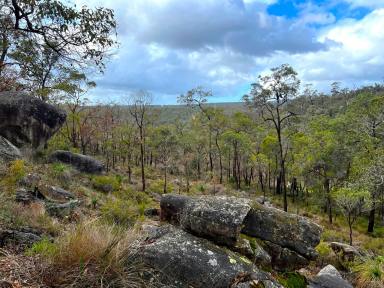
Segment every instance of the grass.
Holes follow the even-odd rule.
[[[380,256],[373,259],[368,259],[356,265],[353,270],[356,274],[356,288],[364,288],[368,287],[373,288],[384,288],[384,256]]]
[[[294,272],[291,272],[287,273],[281,274],[277,277],[280,284],[287,288],[306,288],[307,286],[307,282],[304,276]]]
[[[106,225],[95,221],[88,221],[79,224],[56,239],[55,243],[51,243],[45,239],[36,244],[30,249],[29,253],[40,255],[44,260],[46,264],[44,279],[46,285],[53,287],[128,287],[132,288],[141,287],[151,287],[144,284],[141,275],[145,268],[141,263],[137,254],[138,248],[140,241],[138,234],[132,230],[128,230],[124,231],[115,226]]]
[[[11,162],[10,163],[6,170],[6,172],[4,176],[0,181],[0,185],[8,194],[12,194],[14,191],[18,182],[25,176],[27,172],[27,168],[25,163],[24,160],[22,160],[18,159]]]

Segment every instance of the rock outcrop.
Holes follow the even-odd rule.
[[[244,226],[241,232],[247,235],[269,241],[280,246],[290,249],[304,256],[309,259],[314,259],[317,255],[315,248],[320,243],[320,236],[322,232],[322,228],[318,225],[308,220],[307,218],[285,212],[276,208],[266,207],[258,203],[253,203],[252,209],[249,212],[244,222]]]
[[[55,217],[60,218],[66,217],[71,215],[75,208],[79,206],[80,202],[77,200],[72,200],[66,203],[61,203],[47,202],[45,205],[46,212],[51,216]]]
[[[84,155],[70,152],[70,151],[57,150],[50,155],[50,162],[59,162],[71,165],[79,171],[92,174],[98,174],[104,171],[105,169],[104,165],[99,161],[89,156]]]
[[[258,203],[253,203],[248,199],[229,197],[216,197],[210,196],[192,197],[168,194],[163,196],[160,203],[162,220],[178,225],[186,231],[196,236],[206,238],[219,245],[224,245],[235,251],[240,251],[238,244],[240,233],[244,234],[251,239],[255,239],[253,246],[260,242],[262,248],[264,261],[270,259],[264,255],[265,251],[269,254],[272,266],[275,270],[288,271],[298,269],[307,265],[311,259],[316,258],[317,254],[315,248],[320,241],[322,228],[308,219],[273,208],[264,206]],[[244,253],[254,262],[255,258],[249,257],[250,253]],[[246,249],[239,247],[245,251],[250,251]],[[255,256],[257,251],[253,251]]]
[[[193,287],[197,288],[214,287],[218,288],[235,287],[259,287],[254,285],[259,284],[269,288],[282,287],[279,283],[272,278],[271,275],[258,269],[246,258],[215,245],[211,242],[205,239],[199,238],[171,225],[165,225],[155,230],[142,246],[142,254],[144,262],[149,266],[161,273],[159,277],[163,286],[170,285],[173,287]]]
[[[22,155],[21,154],[20,150],[16,147],[10,142],[6,139],[4,137],[0,136],[0,163],[3,162],[7,162],[15,160],[21,158]]]
[[[38,149],[43,147],[51,136],[55,134],[65,121],[66,117],[66,113],[64,111],[57,108],[36,98],[21,92],[0,92],[0,136],[2,136],[8,140],[17,147]]]
[[[314,278],[311,282],[308,287],[311,288],[353,288],[353,286],[345,280],[344,280],[339,272],[335,267],[331,265],[328,265],[322,269]]]
[[[41,237],[33,233],[7,229],[4,230],[0,229],[0,247],[3,247],[7,245],[14,244],[22,246],[31,246],[35,243],[41,240]]]
[[[358,250],[358,249],[350,245],[344,243],[336,242],[332,242],[331,241],[330,246],[335,253],[337,255],[344,261],[354,261],[356,257],[361,257],[362,255]]]

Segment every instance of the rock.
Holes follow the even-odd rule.
[[[75,208],[79,205],[79,201],[77,200],[73,200],[66,203],[59,204],[50,202],[51,203],[46,203],[45,208],[47,213],[51,216],[61,218],[71,215]]]
[[[47,188],[47,192],[55,198],[67,199],[67,200],[76,198],[75,197],[75,195],[73,193],[58,187],[52,186],[48,186]]]
[[[207,238],[218,244],[234,247],[239,237],[240,232],[246,235],[276,244],[309,259],[314,259],[317,255],[315,248],[319,243],[322,230],[320,226],[303,217],[287,213],[277,209],[264,206],[258,203],[251,205],[250,200],[241,198],[209,196],[191,197],[180,195],[165,194],[162,198],[160,203],[162,220],[180,225],[183,229],[197,236]],[[284,256],[291,257],[292,255],[284,250]]]
[[[65,121],[66,117],[66,113],[64,111],[57,108],[36,98],[21,92],[0,92],[0,135],[7,139],[13,144],[18,147],[27,147],[36,149],[41,148],[45,145],[48,139],[58,131]]]
[[[147,208],[146,210],[145,208],[144,214],[145,216],[150,217],[155,217],[160,215],[160,213],[159,209],[155,208]]]
[[[256,279],[262,283],[263,287],[282,287],[269,274],[259,270],[247,259],[225,249],[215,245],[205,239],[199,238],[173,226],[167,225],[159,228],[156,236],[148,239],[141,247],[142,257],[146,265],[158,271],[161,271],[161,282],[164,283],[161,287],[168,285],[174,285],[171,287],[192,287],[196,288],[215,287],[219,288],[236,287],[251,287],[250,285],[246,286],[238,286],[238,284],[246,282],[250,283],[250,280]],[[249,275],[249,277],[240,277],[244,275]],[[239,277],[244,278],[236,282]]]
[[[270,254],[272,268],[277,271],[285,272],[288,271],[293,271],[305,267],[309,265],[309,261],[305,258],[294,251],[280,246],[271,242],[267,241],[263,241],[262,246],[267,252],[269,256]]]
[[[256,202],[255,202],[244,221],[244,226],[241,232],[247,235],[269,241],[278,245],[292,250],[309,259],[314,259],[317,255],[315,248],[320,243],[320,237],[323,229],[318,225],[304,217],[288,213],[278,209],[264,206]]]
[[[25,176],[19,181],[19,185],[24,186],[30,188],[34,188],[38,186],[40,181],[41,181],[41,176],[38,174],[34,173],[30,173]]]
[[[0,136],[0,163],[3,162],[7,162],[22,158],[21,151],[10,142],[6,139],[4,137]]]
[[[253,260],[255,256],[254,250],[253,250],[249,240],[243,238],[239,238],[239,239],[236,244],[232,249],[232,251],[234,251],[240,253],[240,254],[245,256],[249,259]]]
[[[10,244],[14,244],[17,245],[30,247],[31,246],[35,243],[41,240],[41,237],[35,234],[29,232],[25,232],[14,230],[4,230],[0,229],[0,247],[3,247]]]
[[[345,280],[344,280],[339,272],[335,267],[331,265],[328,265],[325,267],[310,281],[309,288],[353,288],[353,286]]]
[[[15,201],[21,203],[25,204],[29,204],[33,202],[46,199],[44,195],[37,189],[36,189],[33,191],[27,190],[23,188],[21,188],[17,190],[15,196]]]
[[[362,256],[360,252],[354,247],[344,243],[336,242],[331,242],[330,245],[335,254],[341,256],[341,259],[344,261],[354,261],[356,257],[360,257]]]
[[[254,245],[254,263],[263,267],[271,267],[272,263],[272,260],[270,255],[264,249],[264,248],[255,241],[253,245]]]
[[[229,197],[220,197],[204,196],[193,198],[185,196],[168,194],[163,196],[160,203],[161,209],[161,215],[163,220],[170,220],[180,224],[182,228],[200,237],[207,238],[220,245],[226,245],[231,247],[235,246],[240,234],[243,222],[250,209],[250,200],[241,198]]]
[[[93,174],[98,174],[104,171],[105,169],[104,165],[99,161],[89,156],[84,155],[61,150],[57,150],[50,155],[50,162],[61,162],[72,166],[81,172]]]

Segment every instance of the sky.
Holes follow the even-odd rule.
[[[113,54],[107,65],[105,73],[101,75],[92,75],[98,86],[88,95],[93,101],[108,102],[126,102],[130,94],[140,90],[147,90],[153,94],[154,104],[177,104],[177,96],[197,86],[212,90],[214,96],[209,102],[237,102],[250,88],[250,84],[256,81],[258,75],[266,74],[272,68],[286,63],[291,65],[297,72],[303,84],[313,84],[318,91],[327,92],[332,82],[339,81],[342,87],[354,88],[373,83],[383,83],[384,76],[384,0],[316,0],[310,1],[262,0],[76,0],[78,5],[101,6],[114,9],[117,22],[119,47]]]

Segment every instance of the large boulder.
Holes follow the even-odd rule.
[[[10,142],[6,139],[4,137],[0,136],[0,163],[3,162],[3,163],[6,162],[12,161],[18,159],[22,157],[20,150],[16,147]]]
[[[174,195],[164,195],[160,203],[162,211],[162,219],[174,221],[182,226],[186,230],[198,236],[210,239],[220,245],[235,246],[239,237],[243,222],[250,209],[250,200],[240,198],[228,197],[214,197],[204,196],[196,198],[191,198],[186,196]]]
[[[17,147],[24,147],[37,149],[42,148],[50,137],[55,134],[65,121],[66,117],[66,113],[64,111],[57,108],[36,98],[21,92],[0,92],[0,135],[7,139]]]
[[[319,243],[322,231],[321,227],[308,219],[304,217],[288,213],[272,207],[267,207],[255,202],[244,221],[242,232],[247,235],[269,241],[278,245],[292,250],[309,259],[314,259],[317,255],[315,248]]]
[[[208,196],[192,197],[167,194],[162,197],[160,204],[161,208],[161,219],[167,221],[180,225],[183,229],[197,236],[207,238],[218,244],[234,247],[239,239],[240,232],[251,237],[267,241],[287,249],[283,251],[285,255],[293,256],[297,254],[308,259],[314,259],[317,255],[315,248],[320,241],[322,228],[308,219],[273,208],[264,206],[258,203],[252,203],[249,199],[230,197],[220,197]],[[305,261],[298,261],[299,264]]]
[[[93,174],[98,174],[104,171],[105,169],[104,165],[99,161],[89,156],[84,155],[62,150],[57,150],[50,155],[50,162],[59,162],[71,165],[72,166],[81,172]]]
[[[241,256],[228,250],[215,245],[205,239],[199,238],[170,225],[159,227],[145,242],[141,247],[142,255],[145,264],[159,272],[162,286],[171,285],[174,287],[193,287],[197,288],[214,287],[218,288],[237,287],[256,287],[251,285],[257,283],[265,287],[273,288],[282,287],[269,274],[258,269],[252,264],[252,262]]]
[[[328,265],[325,267],[310,281],[309,288],[353,288],[353,287],[350,283],[343,279],[341,275],[337,269],[333,266],[332,265]]]

